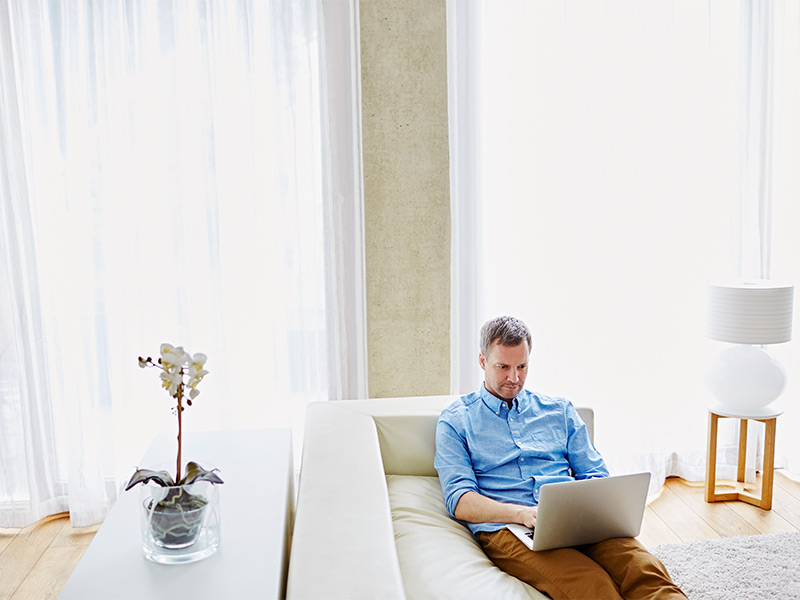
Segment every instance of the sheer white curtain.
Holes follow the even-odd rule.
[[[328,398],[327,341],[340,324],[326,302],[326,251],[335,221],[325,214],[330,177],[327,152],[321,3],[302,0],[226,2],[7,2],[0,3],[0,83],[2,90],[0,278],[0,526],[22,526],[54,511],[69,510],[74,526],[99,522],[155,433],[175,431],[169,400],[154,373],[137,369],[136,356],[155,355],[162,341],[209,355],[202,393],[184,416],[187,434],[202,429],[294,427],[297,455],[306,402]],[[358,202],[358,190],[344,201]]]
[[[800,227],[800,180],[798,176],[798,163],[800,159],[800,3],[792,1],[770,2],[771,15],[768,38],[769,60],[764,66],[769,75],[771,138],[770,185],[770,277],[796,284],[794,322],[800,321],[800,238],[798,234]],[[793,341],[768,348],[788,370],[788,386],[782,397],[783,416],[777,420],[776,463],[796,475],[800,473],[800,437],[795,434],[800,428],[800,338],[795,325]]]
[[[367,375],[364,235],[360,113],[360,50],[357,0],[322,0],[325,29],[325,105],[328,114],[329,146],[330,201],[326,213],[327,305],[330,327],[328,333],[329,399],[355,399],[368,397]]]
[[[483,32],[482,3],[449,0],[447,7],[448,102],[450,148],[451,226],[451,322],[450,326],[451,374],[451,393],[465,393],[474,387],[475,364],[479,346],[478,313],[483,304],[478,274],[482,253],[480,236],[475,235],[482,195],[481,190],[483,147],[481,122],[483,106],[482,85],[482,49],[484,41]]]
[[[477,129],[470,139],[462,130],[451,142],[478,141],[477,156],[455,167],[454,238],[473,241],[480,250],[474,282],[467,271],[454,269],[454,303],[461,314],[473,314],[472,330],[497,314],[513,314],[528,322],[534,336],[529,387],[596,408],[599,446],[613,470],[650,469],[655,488],[670,474],[696,480],[704,478],[707,392],[702,377],[717,347],[704,337],[705,283],[737,276],[769,250],[762,237],[753,238],[752,210],[769,211],[766,200],[746,194],[742,152],[759,152],[744,116],[757,114],[742,92],[759,84],[743,75],[763,76],[760,66],[748,71],[759,52],[745,41],[754,17],[749,2],[663,0],[645,3],[621,1],[467,2],[451,1],[451,19],[468,14],[479,17],[479,56],[470,55],[461,44],[451,56],[453,72],[470,74],[450,89],[456,106],[473,95],[479,110],[467,124]],[[481,374],[474,360],[471,372],[454,378],[453,393],[465,393],[479,384]],[[733,446],[721,460],[729,474],[736,458]],[[475,216],[461,218],[465,204],[477,203]],[[450,155],[464,162],[465,151],[457,144]],[[462,334],[454,331],[454,344],[463,350]],[[784,98],[786,112],[799,105]],[[786,31],[797,24],[797,18],[787,20]],[[474,197],[460,193],[472,184]]]

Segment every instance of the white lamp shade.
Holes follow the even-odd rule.
[[[793,285],[764,281],[750,283],[740,282],[725,284],[709,284],[708,292],[707,336],[715,340],[740,344],[760,345],[787,342],[792,338]]]

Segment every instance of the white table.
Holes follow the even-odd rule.
[[[134,600],[164,598],[220,599],[225,598],[284,598],[290,539],[294,513],[293,468],[291,434],[289,429],[189,433],[184,434],[183,458],[203,464],[207,462],[217,467],[225,483],[220,486],[221,545],[214,555],[196,562],[178,565],[162,565],[148,561],[143,554],[139,523],[137,487],[121,494],[59,596],[60,600]],[[176,445],[175,436],[158,436],[142,460],[141,467],[175,459]]]

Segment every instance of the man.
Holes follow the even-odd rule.
[[[663,564],[635,539],[613,539],[595,544],[537,552],[531,551],[505,527],[505,523],[519,523],[531,527],[535,526],[539,491],[543,483],[608,476],[608,470],[589,437],[585,425],[570,402],[524,390],[532,336],[523,321],[510,317],[499,317],[486,323],[481,330],[480,364],[486,375],[481,391],[462,397],[442,412],[437,426],[435,466],[439,475],[447,508],[453,517],[466,523],[479,540],[485,552],[498,567],[555,599],[687,598],[672,581]]]

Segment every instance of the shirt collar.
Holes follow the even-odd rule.
[[[488,391],[484,383],[481,388],[480,393],[481,398],[486,406],[493,412],[499,414],[499,412],[504,405],[508,409],[508,404],[503,400],[500,399]],[[513,400],[512,407],[519,409],[524,390]]]

